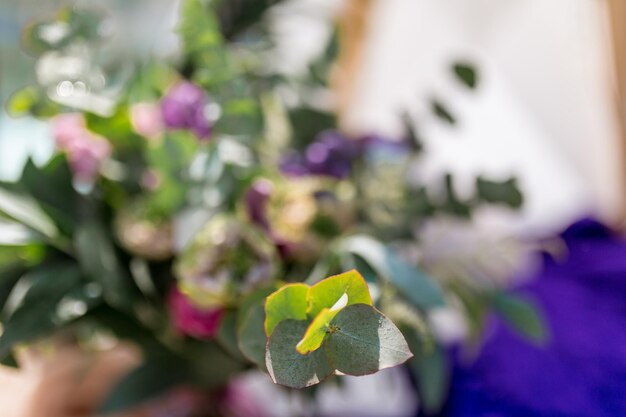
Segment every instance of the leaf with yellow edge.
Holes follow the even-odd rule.
[[[265,304],[266,319],[265,320],[265,331],[267,336],[270,337],[274,329],[281,321],[289,319],[298,320],[307,320],[307,314],[306,310],[307,306],[307,298],[309,287],[305,284],[298,283],[296,284],[290,284],[286,285],[267,297]]]
[[[366,281],[355,269],[347,272],[324,279],[313,286],[309,289],[308,298],[308,306],[307,313],[309,317],[314,318],[325,308],[331,309],[346,294],[347,299],[343,307],[355,304],[362,304],[373,305],[372,301]]]

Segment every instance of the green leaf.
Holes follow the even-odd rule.
[[[320,348],[325,338],[329,331],[331,320],[336,316],[340,309],[333,310],[329,309],[323,309],[315,318],[308,327],[302,339],[297,345],[296,348],[300,354],[305,355]]]
[[[270,337],[267,345],[266,362],[267,367],[273,382],[293,388],[304,388],[318,383],[333,373],[333,369],[326,359],[322,350],[318,350],[307,355],[301,355],[296,350],[296,346],[306,332],[308,325],[306,321],[301,321],[288,319],[280,322],[276,327]]]
[[[265,368],[265,358],[267,341],[267,337],[264,329],[265,315],[265,308],[263,302],[259,302],[247,310],[246,318],[242,320],[242,322],[238,330],[238,346],[243,355],[249,360],[262,368]]]
[[[417,381],[419,400],[425,412],[429,415],[434,415],[440,411],[446,397],[448,386],[448,373],[445,354],[440,348],[435,348],[429,355],[409,362],[409,367]]]
[[[266,335],[270,336],[275,328],[281,321],[289,319],[300,320],[307,320],[307,298],[309,287],[305,284],[295,283],[297,284],[289,284],[284,286],[267,298],[265,304],[265,329]]]
[[[189,373],[184,363],[167,358],[165,359],[153,359],[146,362],[126,375],[113,389],[100,407],[99,413],[106,414],[124,411],[161,395],[187,380]]]
[[[15,344],[30,342],[49,333],[61,324],[57,312],[57,307],[63,297],[81,284],[81,273],[75,265],[69,265],[43,266],[33,271],[26,277],[30,280],[31,284],[19,305],[4,324],[4,331],[0,337],[0,357],[3,357],[9,353]]]
[[[0,267],[0,312],[4,309],[5,304],[17,282],[22,278],[27,271],[27,268],[20,262],[14,262]]]
[[[59,113],[61,109],[59,105],[51,101],[43,90],[33,86],[29,86],[15,92],[8,101],[6,107],[7,113],[13,117],[17,117],[24,116],[29,114],[38,117],[46,118],[51,117]]]
[[[99,283],[103,289],[104,299],[113,306],[123,310],[128,310],[132,308],[132,295],[134,291],[132,279],[121,267],[112,242],[105,228],[93,220],[79,225],[75,235],[75,245],[80,266],[85,273],[90,279]]]
[[[57,237],[58,230],[50,218],[46,215],[35,201],[2,188],[0,188],[0,213],[3,213],[10,218],[38,232],[47,237],[52,238]]]
[[[223,314],[217,334],[217,340],[224,350],[234,358],[243,359],[241,351],[239,350],[237,338],[237,313],[233,310],[226,310]]]
[[[253,24],[259,22],[264,13],[272,6],[283,0],[218,0],[215,4],[216,11],[220,22],[221,31],[226,39],[233,39],[244,31]]]
[[[377,240],[365,235],[357,235],[346,239],[343,244],[343,249],[360,257],[383,279],[393,284],[410,301],[416,306],[423,309],[438,307],[445,304],[442,290],[436,282],[422,271],[400,258],[397,254]]]
[[[386,317],[372,306],[361,304],[356,304],[346,307],[340,311],[330,325],[330,334],[324,345],[324,350],[329,360],[337,370],[345,374],[357,376],[371,374],[384,369],[402,364],[413,356],[404,337],[398,328]]]
[[[307,312],[308,316],[314,318],[324,309],[331,309],[344,295],[348,296],[344,306],[355,304],[365,304],[372,305],[372,301],[367,284],[362,276],[355,270],[347,272],[324,279],[311,287],[308,294],[308,304]]]
[[[475,69],[471,64],[460,62],[453,64],[452,69],[457,78],[466,86],[471,89],[477,88],[478,83],[478,78],[477,73]]]
[[[523,196],[514,177],[502,182],[491,181],[479,177],[476,181],[477,192],[480,200],[489,203],[502,203],[507,205],[512,208],[518,208],[522,206],[523,202]]]
[[[515,295],[502,293],[498,293],[493,300],[493,307],[511,327],[521,335],[538,344],[544,343],[547,338],[547,330],[541,317],[538,313],[537,308],[531,301]]]
[[[20,183],[37,202],[42,209],[68,236],[72,234],[77,212],[78,195],[72,186],[72,173],[64,155],[58,155],[41,168],[37,167],[30,158],[24,167]]]
[[[431,99],[431,110],[436,117],[450,125],[456,125],[456,120],[452,113],[447,109],[443,103],[436,99]]]

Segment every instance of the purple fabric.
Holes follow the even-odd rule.
[[[447,414],[454,417],[484,416],[497,417],[535,416],[602,417],[626,415],[626,241],[614,235],[600,224],[592,220],[585,220],[572,225],[562,236],[568,248],[568,256],[561,260],[545,257],[543,270],[536,279],[520,288],[519,292],[535,299],[541,307],[549,327],[550,337],[546,347],[536,347],[522,340],[500,322],[496,324],[477,360],[468,367],[457,365],[453,381]]]
[[[210,138],[212,130],[212,125],[206,114],[206,108],[209,103],[209,99],[205,92],[198,86],[188,81],[182,81],[172,87],[163,98],[161,102],[161,112],[165,126],[170,129],[188,129],[194,133],[199,139],[206,140]]]

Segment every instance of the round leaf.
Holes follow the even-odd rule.
[[[384,369],[402,364],[413,356],[404,337],[398,328],[388,318],[371,306],[362,304],[356,304],[347,307],[340,311],[330,325],[330,334],[323,346],[329,360],[337,370],[345,374],[357,376],[371,374]]]
[[[276,326],[267,344],[266,365],[272,379],[275,383],[294,388],[304,388],[319,383],[334,372],[321,349],[306,355],[301,355],[296,350],[296,346],[303,336],[308,326],[306,321],[284,320]]]
[[[287,319],[300,320],[306,320],[307,316],[306,312],[307,302],[307,295],[310,288],[305,284],[288,284],[272,294],[266,299],[265,308],[266,317],[265,322],[265,327],[266,335],[270,336],[276,326],[282,321]]]

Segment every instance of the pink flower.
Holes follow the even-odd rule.
[[[131,122],[136,132],[147,138],[155,138],[161,135],[164,130],[164,125],[159,104],[149,103],[139,103],[132,106],[130,110]]]
[[[175,329],[179,332],[196,338],[203,339],[213,338],[217,333],[224,311],[220,308],[213,308],[205,309],[195,306],[190,299],[181,292],[178,288],[174,287],[170,292],[168,302],[169,309]]]
[[[112,149],[108,141],[102,137],[88,131],[82,114],[76,113],[58,115],[52,121],[52,132],[58,149],[66,153],[71,168],[76,179],[82,182],[89,183],[93,182],[97,176],[102,163],[106,159],[110,156]]]

